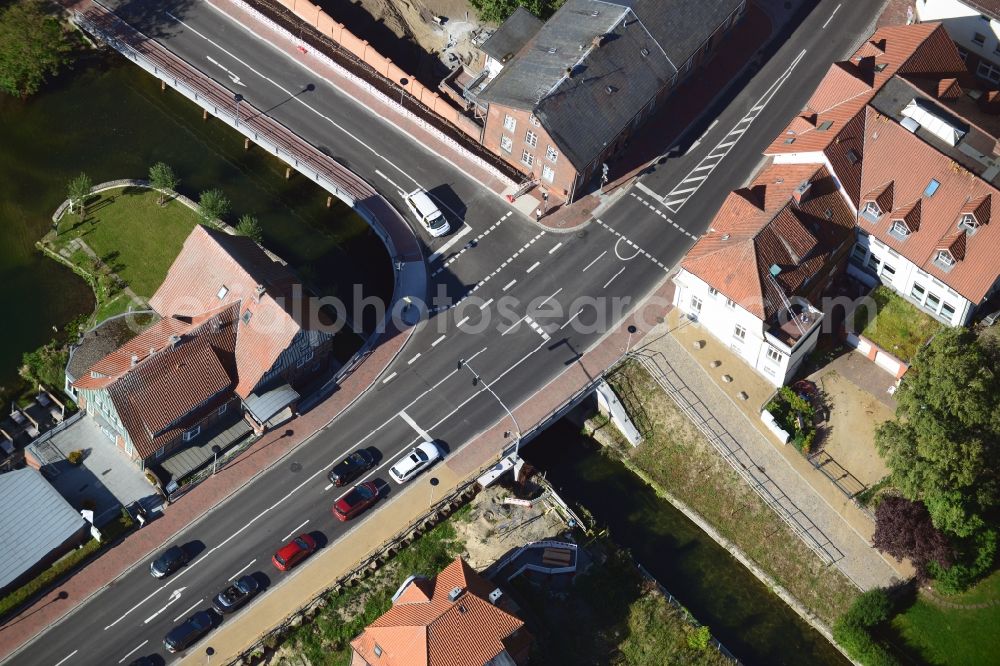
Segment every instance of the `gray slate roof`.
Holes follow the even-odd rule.
[[[481,50],[496,60],[503,62],[508,55],[515,56],[544,23],[520,5],[497,30],[480,46]]]
[[[568,0],[479,95],[485,101],[532,111],[556,143],[558,148],[579,170],[591,162],[673,76],[743,0]],[[594,46],[595,37],[606,36],[601,46]],[[572,68],[572,77],[566,77],[567,68]]]
[[[141,329],[135,327],[133,323],[139,324],[135,318],[145,316],[125,314],[109,318],[90,330],[85,332],[71,351],[66,371],[71,380],[82,378],[94,364],[123,345],[137,335],[140,330],[146,328],[148,324],[142,321]],[[149,325],[159,318],[150,310]]]
[[[85,526],[86,522],[37,470],[31,467],[0,474],[0,588],[4,587],[32,567],[40,560],[59,547]]]

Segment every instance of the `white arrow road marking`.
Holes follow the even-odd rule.
[[[144,624],[148,624],[180,598],[182,593],[187,587],[182,587],[175,590],[171,595],[166,605],[152,615],[144,621]]]
[[[211,56],[207,56],[207,59],[212,63],[224,70],[233,83],[246,88],[246,84],[242,83],[239,76],[234,73],[221,63],[217,61]]]

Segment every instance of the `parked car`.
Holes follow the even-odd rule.
[[[287,571],[296,565],[315,551],[317,546],[315,541],[309,534],[301,534],[293,539],[276,552],[272,559],[274,566],[281,571]]]
[[[375,458],[372,453],[364,449],[360,449],[347,456],[332,469],[328,474],[328,479],[337,487],[343,486],[357,478],[372,468],[375,464]]]
[[[213,600],[213,608],[221,614],[231,613],[239,609],[258,593],[259,587],[258,583],[252,575],[245,575],[216,595]]]
[[[150,656],[142,656],[129,663],[129,666],[158,666],[161,662],[157,661],[157,660]]]
[[[391,467],[389,473],[392,478],[399,483],[403,483],[414,477],[421,471],[435,462],[442,457],[439,449],[433,442],[425,441],[418,445]]]
[[[178,570],[189,562],[189,556],[185,550],[180,546],[174,545],[169,548],[150,564],[150,572],[156,578],[165,578]]]
[[[375,482],[366,482],[356,486],[334,503],[333,512],[340,521],[346,521],[353,518],[371,506],[378,500],[380,494]]]
[[[197,612],[168,633],[164,639],[164,646],[169,652],[174,653],[188,648],[204,636],[212,627],[212,615],[207,611],[203,610]]]
[[[449,233],[450,225],[437,206],[425,191],[421,189],[417,189],[404,195],[404,200],[408,207],[421,225],[434,237],[439,237]]]

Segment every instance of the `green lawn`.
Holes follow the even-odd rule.
[[[879,286],[870,295],[876,304],[877,312],[874,317],[869,317],[869,308],[861,306],[854,312],[853,329],[905,362],[909,362],[921,346],[944,326],[885,286]]]
[[[171,264],[179,253],[185,240],[198,221],[196,213],[173,199],[161,208],[157,203],[157,192],[130,187],[121,189],[110,190],[97,195],[89,202],[87,218],[81,222],[77,215],[67,213],[60,222],[54,245],[60,247],[73,238],[79,237],[140,296],[149,299],[162,282]]]
[[[921,596],[910,608],[893,619],[892,625],[909,649],[927,663],[945,666],[952,666],[1000,664],[1000,604],[980,609],[963,608],[957,609],[940,606]],[[947,601],[959,604],[975,604],[1000,600],[1000,572],[996,572],[964,594],[944,597]]]

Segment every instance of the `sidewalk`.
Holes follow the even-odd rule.
[[[680,319],[675,310],[662,326],[648,336],[636,351],[655,358],[656,366],[680,379],[701,403],[701,410],[708,410],[712,418],[732,437],[752,463],[747,470],[765,484],[773,483],[782,497],[775,510],[786,511],[792,521],[798,520],[809,534],[805,537],[820,545],[837,560],[834,564],[862,589],[888,585],[913,574],[906,565],[884,557],[869,545],[875,526],[841,491],[791,447],[778,444],[768,433],[759,418],[760,407],[773,392],[773,388],[697,325]],[[693,352],[695,340],[705,340],[705,347]],[[722,381],[723,374],[732,377],[733,381],[728,383]],[[713,369],[710,363],[719,359],[722,364]],[[747,394],[747,399],[741,399],[740,392]],[[806,518],[795,518],[799,513]]]

